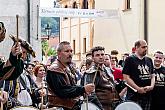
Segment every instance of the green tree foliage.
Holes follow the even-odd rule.
[[[46,54],[46,53],[48,50],[49,46],[48,45],[48,41],[44,40],[41,41],[42,46],[42,50],[44,53],[45,56]]]
[[[54,48],[50,48],[47,54],[49,55],[47,56],[56,56],[56,52]]]
[[[56,56],[56,52],[54,48],[50,47],[52,48],[49,47],[48,42],[47,40],[43,40],[42,42],[41,40],[42,47],[42,51],[45,53],[42,53],[46,56],[44,57],[51,56]]]

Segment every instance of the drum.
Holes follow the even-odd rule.
[[[86,103],[81,104],[81,110],[87,110],[87,104],[88,106],[88,110],[100,110],[100,108],[98,108],[95,104],[88,102],[88,104]]]
[[[32,107],[30,107],[26,106],[28,107],[18,106],[20,107],[15,107],[10,110],[37,110],[39,109]]]
[[[137,104],[133,102],[129,101],[128,102],[124,102],[118,105],[115,109],[116,110],[142,110],[142,108]]]

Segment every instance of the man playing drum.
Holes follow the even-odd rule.
[[[57,107],[63,107],[64,110],[80,110],[79,98],[78,97],[83,95],[85,94],[89,94],[93,91],[95,87],[94,84],[88,84],[84,86],[80,86],[76,85],[76,75],[74,71],[73,70],[74,68],[72,64],[72,51],[73,51],[69,42],[65,41],[64,41],[60,43],[57,48],[57,55],[58,57],[56,62],[55,64],[57,65],[52,65],[47,72],[47,76],[46,79],[49,87],[50,93],[51,95],[48,96],[49,104],[50,102],[50,107],[56,106]]]

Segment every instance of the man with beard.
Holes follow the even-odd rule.
[[[126,59],[124,67],[122,72],[124,77],[124,78],[128,84],[132,87],[138,91],[133,91],[132,89],[128,88],[127,95],[128,96],[126,96],[128,100],[131,100],[137,103],[141,106],[143,110],[150,110],[151,95],[151,91],[154,87],[155,81],[155,76],[153,73],[153,64],[151,58],[147,57],[146,56],[147,48],[147,44],[145,40],[139,40],[135,42],[135,54],[134,54],[130,56]]]
[[[164,57],[163,52],[159,51],[157,51],[156,53],[155,51],[154,58],[154,72],[156,76],[155,79],[155,84],[154,88],[152,92],[152,97],[151,110],[162,110],[162,108],[165,104],[165,93],[164,95],[165,91],[165,67],[163,66],[162,65],[163,59]]]
[[[74,68],[72,64],[72,51],[73,51],[69,42],[65,41],[62,41],[57,47],[57,60],[56,65],[52,65],[47,72],[46,81],[47,79],[48,86],[50,91],[49,91],[51,95],[48,96],[49,103],[50,103],[49,107],[61,107],[65,110],[80,110],[79,96],[81,96],[85,94],[89,94],[93,91],[95,87],[94,84],[88,84],[84,86],[80,86],[76,85],[76,73],[74,72]]]

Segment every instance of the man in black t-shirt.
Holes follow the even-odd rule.
[[[146,57],[147,48],[147,44],[145,40],[137,40],[139,41],[135,42],[135,54],[134,54],[130,56],[126,59],[124,67],[122,72],[124,77],[124,80],[133,88],[138,91],[134,91],[130,88],[128,88],[127,95],[126,99],[133,101],[137,103],[141,106],[143,110],[150,110],[151,94],[151,92],[149,92],[153,89],[155,82],[155,76],[153,73],[153,65],[152,60],[148,57]]]
[[[155,51],[154,58],[154,72],[156,76],[155,79],[155,84],[154,88],[152,92],[152,97],[151,110],[162,110],[162,106],[163,108],[165,104],[165,97],[164,99],[165,95],[165,67],[163,66],[162,65],[163,59],[164,57],[163,52],[159,51],[157,51],[156,53]]]

